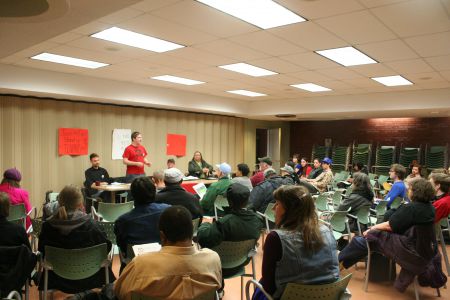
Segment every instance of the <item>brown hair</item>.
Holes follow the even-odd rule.
[[[433,182],[440,185],[440,188],[439,188],[442,192],[446,194],[449,192],[450,186],[450,176],[444,173],[431,173],[429,177],[431,179],[433,179]]]
[[[292,185],[285,185],[275,190],[273,194],[275,199],[283,205],[285,212],[277,226],[280,228],[293,231],[299,231],[302,235],[305,248],[308,251],[315,251],[319,249],[325,244],[321,234],[319,222],[315,209],[315,204],[313,198],[305,187]]]
[[[8,184],[13,187],[18,188],[20,188],[20,182],[7,178],[3,178],[1,182],[1,184],[7,183]]]
[[[0,217],[5,217],[5,218],[9,216],[10,200],[8,193],[0,192]]]
[[[431,184],[428,180],[421,178],[416,179],[410,182],[410,189],[412,193],[411,197],[410,197],[412,201],[417,202],[421,202],[426,203],[431,202],[434,198],[435,194],[435,190],[433,188]]]
[[[91,153],[89,157],[91,161],[92,159],[100,156],[96,153],[92,153],[92,155]]]
[[[141,134],[140,132],[136,131],[131,134],[131,139],[132,141],[137,138],[137,136]]]
[[[68,213],[76,210],[82,205],[83,201],[83,196],[79,187],[72,185],[66,185],[61,191],[58,196],[58,200],[59,206],[57,213],[55,217],[61,220],[68,220]]]
[[[404,179],[406,175],[406,168],[403,166],[399,164],[394,164],[390,166],[392,167],[391,168],[395,173],[400,180],[404,180]]]

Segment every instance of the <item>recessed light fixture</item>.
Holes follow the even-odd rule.
[[[320,92],[331,91],[331,89],[318,85],[311,83],[303,83],[305,84],[300,84],[290,85],[293,87],[305,90],[312,92]]]
[[[102,31],[90,36],[92,37],[101,39],[126,45],[160,53],[176,49],[185,47],[185,46],[153,37],[131,31],[123,29],[116,27],[112,27]]]
[[[175,76],[169,75],[161,75],[163,76],[159,76],[151,77],[152,79],[170,82],[180,84],[189,85],[193,85],[204,84],[205,82],[189,79]]]
[[[263,29],[267,29],[306,21],[305,19],[273,1],[269,0],[257,0],[259,1],[251,0],[196,0],[198,1],[240,19]]]
[[[110,65],[109,64],[103,63],[87,60],[60,55],[48,53],[41,53],[30,58],[32,59],[50,62],[63,64],[87,68],[94,69],[106,66]]]
[[[221,68],[240,73],[256,77],[266,76],[278,74],[278,73],[268,70],[244,63],[237,63],[235,64],[226,65],[218,66]]]
[[[268,96],[265,94],[259,93],[246,90],[233,90],[229,91],[226,92],[230,93],[237,94],[245,96],[253,97]]]
[[[395,75],[395,76],[376,77],[370,78],[386,86],[395,86],[412,85],[413,83],[403,77],[399,75]]]
[[[358,65],[373,64],[378,62],[376,61],[360,51],[353,47],[348,46],[350,47],[346,47],[316,51],[316,53],[336,62],[344,66],[353,66]]]

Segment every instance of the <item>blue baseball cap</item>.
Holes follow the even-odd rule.
[[[224,162],[219,165],[218,163],[216,166],[223,174],[227,174],[226,175],[231,173],[231,166],[228,164]]]
[[[321,163],[325,163],[329,165],[333,164],[332,163],[332,159],[328,158],[330,157],[325,157],[321,162]]]

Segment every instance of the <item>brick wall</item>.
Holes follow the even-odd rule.
[[[290,145],[291,153],[298,153],[309,158],[311,157],[311,151],[313,144],[324,145],[324,138],[331,138],[333,145],[339,145],[343,146],[356,141],[356,143],[373,143],[374,150],[378,142],[381,145],[397,145],[399,148],[402,143],[406,146],[412,147],[425,146],[425,144],[436,145],[444,145],[450,142],[450,118],[382,118],[378,119],[349,120],[331,121],[307,121],[291,122],[290,141]]]

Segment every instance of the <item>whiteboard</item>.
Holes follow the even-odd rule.
[[[124,151],[127,146],[131,144],[131,129],[115,129],[113,130],[112,139],[112,159],[115,160],[122,159],[122,156]]]

